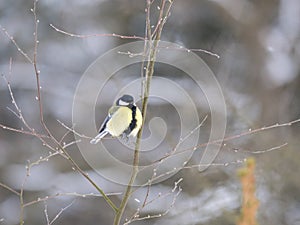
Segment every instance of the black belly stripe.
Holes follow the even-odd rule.
[[[124,133],[126,133],[128,135],[130,134],[132,130],[136,127],[137,120],[136,119],[136,106],[134,105],[132,105],[128,108],[131,108],[132,112],[132,119],[130,124],[128,128],[129,129],[126,129]]]

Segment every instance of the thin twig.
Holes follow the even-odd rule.
[[[45,201],[45,207],[44,211],[47,223],[47,225],[51,225],[60,217],[62,213],[74,204],[75,200],[74,199],[71,203],[66,206],[62,208],[61,209],[51,221],[49,219],[47,205]]]
[[[68,32],[65,31],[58,28],[52,24],[50,24],[50,28],[51,27],[56,31],[63,34],[73,37],[82,38],[99,37],[117,37],[123,39],[134,39],[145,40],[145,38],[144,37],[136,36],[137,35],[130,36],[117,34],[113,33],[97,34],[86,34],[88,35],[80,34],[76,34]]]
[[[148,165],[143,167],[143,168],[139,170],[142,171],[150,167],[151,165],[151,167],[156,164],[153,174],[154,175],[156,176],[156,170],[157,170],[159,165],[162,164],[165,158],[172,156],[176,154],[177,150],[181,144],[189,138],[194,132],[202,127],[206,120],[207,120],[208,116],[206,115],[198,125],[186,135],[182,137],[180,137],[179,141],[175,147],[163,157],[163,160],[162,158],[158,160],[157,160],[152,163]],[[188,162],[184,162],[185,165]],[[172,170],[173,172],[175,171],[173,170]],[[153,179],[153,176],[152,177]]]
[[[17,49],[31,64],[33,63],[32,59],[28,56],[28,54],[23,51],[19,45],[18,45],[13,36],[11,36],[5,28],[1,26],[1,25],[0,23],[0,28],[2,32],[6,35]]]
[[[10,127],[3,124],[0,124],[0,127],[5,130],[9,130],[15,132],[24,134],[29,135],[36,136],[45,137],[43,138],[49,137],[41,134],[35,133],[34,133],[31,131],[27,131],[15,128]]]
[[[49,152],[49,155],[48,155],[44,157],[41,156],[39,159],[34,162],[30,163],[30,161],[27,166],[27,168],[30,172],[30,169],[34,166],[38,165],[43,162],[48,162],[50,158],[55,157],[53,156],[61,155],[61,152],[57,151],[55,152]]]
[[[0,182],[0,186],[15,194],[19,196],[20,194],[20,193],[16,191],[12,188],[5,184]]]
[[[288,144],[286,141],[285,143],[278,145],[265,149],[252,151],[253,150],[246,149],[246,150],[242,148],[243,149],[239,148],[236,148],[236,147],[229,150],[233,150],[236,154],[238,152],[250,154],[261,154],[277,150],[279,150],[284,147],[288,145]],[[226,144],[222,146],[227,147],[228,147],[228,144]]]
[[[17,111],[18,112],[16,112],[9,108],[10,111],[19,118],[26,127],[29,130],[33,133],[35,133],[34,129],[30,127],[30,126],[27,122],[23,116],[22,112],[17,103],[14,96],[11,86],[10,82],[6,77],[5,75],[2,75],[3,78],[6,83],[6,85],[8,89],[10,95],[11,101],[13,105]],[[10,60],[9,71],[9,75],[11,78],[12,68],[12,60]]]
[[[274,147],[263,150],[259,150],[251,152],[248,153],[256,154],[260,154],[273,151],[276,150],[278,150],[282,148],[283,147],[288,145],[288,143],[285,143]]]
[[[222,167],[226,167],[230,165],[242,164],[243,163],[246,161],[246,158],[242,158],[244,159],[238,159],[230,162],[220,163],[200,164],[202,165],[197,164],[191,165],[186,165],[187,163],[188,162],[184,162],[183,164],[178,167],[172,169],[164,173],[157,175],[155,171],[154,174],[156,176],[154,176],[145,183],[136,188],[135,191],[136,191],[142,188],[150,185],[154,182],[168,176],[168,175],[180,170],[185,169],[189,169],[203,167],[213,166],[217,167],[221,166]]]
[[[151,36],[151,39],[155,39],[155,35],[157,34],[159,28],[163,21],[163,16],[165,4],[165,1],[161,1],[161,4],[159,8],[160,12],[158,18],[159,18],[157,22],[156,26]]]
[[[157,165],[157,167],[153,169],[153,173],[151,179],[148,180],[147,185],[147,191],[143,202],[142,207],[145,207],[147,203],[149,195],[151,184],[152,186],[152,182],[156,176],[156,171],[158,167]]]
[[[249,135],[255,134],[263,131],[270,130],[276,128],[290,126],[292,125],[300,122],[300,119],[297,119],[286,123],[282,123],[282,124],[277,123],[273,125],[268,126],[255,129],[254,130],[250,129],[247,131],[243,132],[239,134],[226,137],[223,139],[218,139],[213,141],[200,144],[191,148],[185,149],[181,151],[178,151],[172,154],[167,154],[158,160],[152,163],[156,163],[167,158],[171,156],[176,156],[174,155],[182,154],[188,151],[195,151],[200,148],[208,145],[215,144],[220,144],[223,142],[224,142],[236,139]]]
[[[163,47],[161,48],[172,50],[177,50],[189,52],[202,52],[206,54],[210,55],[217,58],[218,60],[220,57],[219,55],[208,50],[202,49],[191,48],[187,48],[183,46],[176,47],[172,47],[166,46],[168,47]]]
[[[88,193],[82,194],[74,192],[68,192],[64,193],[55,193],[57,194],[41,197],[39,197],[36,199],[23,204],[25,205],[22,206],[27,207],[36,204],[40,202],[42,202],[59,197],[69,196],[74,197],[80,198],[95,197],[104,197],[100,194],[92,193]],[[119,192],[114,192],[112,193],[106,193],[107,196],[113,196],[120,195],[123,193]]]
[[[154,172],[155,176],[148,180],[149,181],[145,184],[140,186],[142,187],[150,185],[157,180],[158,180],[169,175],[170,174],[176,171],[184,169],[189,169],[202,167],[215,166],[224,166],[226,167],[230,165],[240,164],[245,162],[246,160],[246,158],[242,158],[244,159],[238,159],[234,161],[222,163],[214,163],[204,164],[198,165],[200,164],[191,165],[187,165],[186,166],[187,162],[184,162],[181,166],[174,168],[171,170],[157,176]],[[243,151],[243,152],[255,154],[261,154],[272,151],[281,149],[286,146],[288,145],[288,143],[284,143],[264,150],[252,151]]]
[[[50,223],[50,225],[54,223],[59,217],[62,213],[70,207],[72,206],[75,201],[74,199],[72,202],[65,207],[60,210],[58,214],[54,217]]]
[[[25,221],[24,220],[24,187],[30,174],[29,172],[29,168],[30,167],[26,166],[26,172],[25,176],[21,185],[19,198],[20,204],[20,209],[19,224],[22,225],[23,225]]]
[[[59,120],[57,120],[58,122],[59,123],[65,128],[74,134],[75,134],[80,137],[83,138],[91,139],[91,137],[78,133],[74,128],[75,127],[70,128],[72,127],[69,127]]]
[[[71,131],[69,130],[67,130],[60,139],[59,142],[61,144],[65,143],[64,142],[64,140],[67,136],[67,135],[71,133]]]
[[[179,141],[175,147],[172,151],[172,152],[176,152],[179,146],[186,140],[196,131],[201,128],[206,120],[207,120],[208,116],[207,114],[202,120],[199,125],[198,125],[185,136],[184,137],[180,137]]]
[[[44,212],[47,224],[47,225],[51,224],[50,223],[48,212],[48,207],[45,201],[44,208]]]
[[[182,190],[180,186],[178,185],[183,179],[181,178],[173,184],[175,185],[171,191],[164,194],[159,193],[156,197],[149,201],[144,205],[142,205],[140,209],[139,207],[134,214],[123,224],[126,225],[127,225],[135,221],[139,221],[149,219],[158,218],[164,216],[169,213],[171,209],[175,204],[177,198],[181,192]],[[176,194],[173,197],[173,199],[170,205],[164,212],[152,215],[149,214],[149,215],[142,217],[140,217],[140,213],[145,207],[146,206],[158,200],[159,199],[165,198],[174,193],[177,190]]]

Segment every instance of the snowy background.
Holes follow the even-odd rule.
[[[226,136],[242,133],[250,128],[258,128],[278,123],[284,123],[300,118],[300,2],[296,0],[267,0],[263,1],[235,0],[214,0],[210,1],[184,0],[175,1],[161,39],[174,42],[191,49],[204,49],[219,54],[219,58],[200,52],[196,52],[208,65],[217,77],[225,96],[228,114],[228,120]],[[231,163],[253,155],[257,159],[257,196],[260,202],[257,221],[264,225],[300,225],[300,182],[299,178],[300,162],[299,124],[296,124],[233,140],[225,144],[215,162],[229,166],[214,166],[201,173],[194,169],[183,170],[161,183],[151,186],[150,198],[172,191],[175,181],[183,178],[180,184],[182,190],[170,212],[161,218],[137,222],[136,224],[235,224],[241,204],[241,187],[236,173],[242,163]],[[37,14],[39,21],[38,37],[39,41],[38,58],[44,102],[45,121],[58,139],[67,131],[56,121],[60,120],[71,127],[72,121],[72,102],[77,84],[82,74],[95,59],[112,48],[133,40],[108,37],[75,38],[56,32],[50,24],[69,32],[77,34],[114,33],[118,34],[144,36],[145,24],[145,2],[140,0],[74,0],[40,0],[37,5]],[[93,187],[62,158],[58,156],[33,167],[24,188],[26,202],[57,194],[61,195],[46,201],[49,217],[54,218],[61,209],[72,203],[57,220],[55,224],[105,224],[111,224],[113,212],[101,197],[85,196],[74,197],[73,193],[83,194],[96,193]],[[40,128],[33,68],[2,31],[0,37],[0,72],[10,80],[15,98],[28,122],[33,127]],[[0,182],[18,191],[22,184],[26,173],[25,165],[47,155],[49,150],[32,137],[0,129]],[[0,1],[0,24],[29,56],[33,55],[34,22],[31,10],[33,1]],[[207,104],[202,92],[194,88],[195,83],[180,71],[159,64],[154,76],[171,77],[190,93],[198,107],[200,121],[207,113]],[[107,84],[108,96],[101,99],[101,106],[96,109],[99,118],[95,118],[99,126],[118,90],[132,80],[140,76],[140,70],[138,64],[113,77]],[[19,197],[0,186],[0,224],[19,224]],[[168,126],[167,143],[172,147],[178,138],[177,118],[172,107],[154,99],[149,104],[149,117],[169,115],[165,120]],[[6,107],[13,108],[5,81],[0,77],[0,123],[20,129],[22,124]],[[97,176],[85,161],[75,145],[68,150],[82,168],[88,172],[106,192],[122,192],[124,187]],[[25,208],[25,224],[47,224],[45,213],[45,202],[41,201]],[[172,203],[173,195],[159,199],[145,209],[145,215],[164,212]],[[128,209],[128,215],[136,210],[148,190],[142,188],[135,192]],[[278,150],[257,154],[250,153],[268,149],[287,142],[288,145]],[[209,129],[209,123],[203,129],[200,143],[206,142]],[[200,148],[191,160],[194,164],[198,162],[202,152]],[[152,19],[156,19],[158,2],[154,1]],[[9,75],[9,60],[12,59],[12,71]],[[121,195],[117,195],[111,198],[117,203]],[[74,140],[71,134],[66,141]],[[146,127],[145,136],[150,132]]]

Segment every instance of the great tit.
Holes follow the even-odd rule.
[[[97,144],[105,135],[109,134],[115,137],[121,136],[126,137],[132,136],[135,137],[140,129],[142,125],[142,121],[143,121],[141,112],[134,102],[134,98],[130,95],[124,95],[118,99],[113,106],[109,109],[108,114],[101,126],[98,135],[89,142],[92,144]]]

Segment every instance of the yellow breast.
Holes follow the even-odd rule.
[[[132,112],[129,108],[125,107],[119,107],[117,111],[114,113],[113,113],[112,117],[108,122],[106,126],[109,133],[113,136],[120,136],[128,127],[132,119]]]

